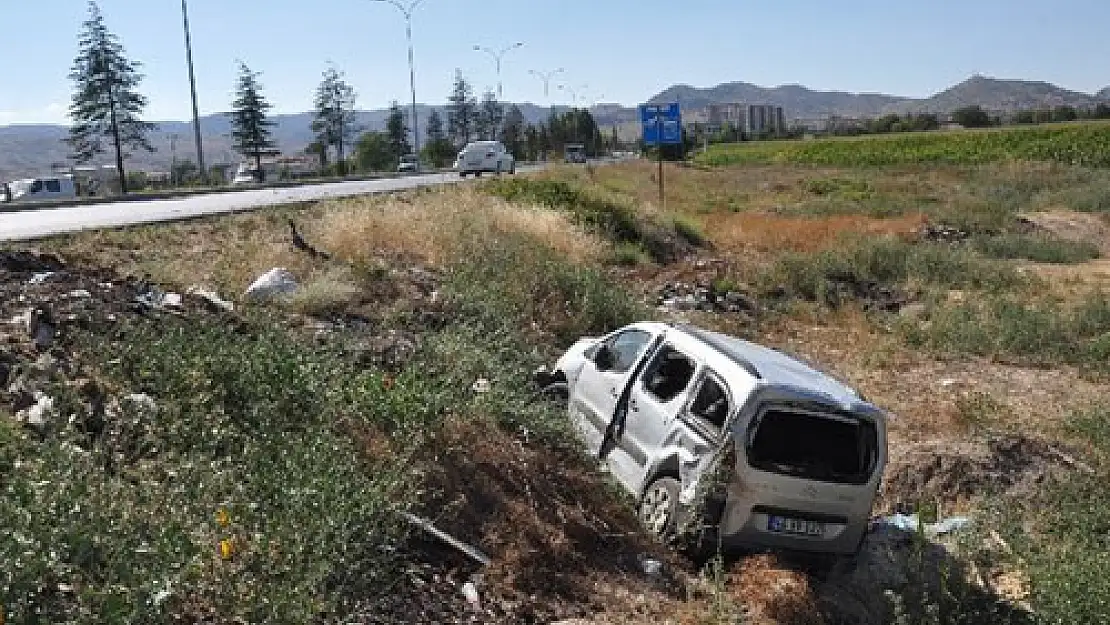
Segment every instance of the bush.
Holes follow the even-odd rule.
[[[878,285],[892,286],[911,282],[955,289],[970,288],[992,290],[1011,288],[1022,284],[1022,278],[1016,272],[1000,263],[980,258],[968,250],[939,244],[916,244],[896,238],[846,238],[839,247],[814,254],[785,254],[763,278],[765,287],[784,286],[795,295],[811,301],[830,301],[830,293],[836,290],[836,283],[861,284],[874,283]]]
[[[1103,371],[1110,369],[1110,302],[1101,293],[1089,296],[1077,306],[1068,308],[1052,303],[1033,305],[1004,296],[997,296],[980,305],[942,306],[930,312],[928,325],[922,326],[913,325],[905,327],[905,335],[911,343],[946,353],[967,353],[1040,365],[1067,363],[1086,366]]]
[[[512,202],[531,202],[569,212],[576,223],[594,229],[616,243],[636,243],[657,262],[665,263],[673,261],[681,255],[685,246],[681,233],[676,232],[676,224],[658,224],[638,214],[634,207],[599,198],[579,189],[564,181],[550,180],[539,180],[520,177],[490,181],[485,188],[491,193]],[[693,236],[693,230],[685,233]]]
[[[1068,264],[1081,263],[1099,257],[1100,253],[1098,246],[1090,242],[1065,240],[1054,236],[1042,234],[1017,234],[1009,233],[996,236],[982,236],[975,239],[974,246],[977,251],[985,256],[1001,259],[1025,259],[1038,262]]]
[[[393,571],[393,557],[381,547],[397,543],[405,535],[395,513],[408,507],[416,490],[407,464],[397,457],[370,457],[360,442],[375,436],[384,446],[402,448],[439,413],[438,403],[403,378],[388,392],[377,374],[352,369],[327,355],[305,351],[281,333],[242,331],[222,325],[139,322],[110,337],[83,335],[81,350],[104,373],[110,387],[149,394],[157,404],[156,410],[130,401],[99,416],[83,405],[88,399],[64,387],[49,390],[64,415],[85,415],[57,423],[40,442],[5,429],[0,430],[0,462],[19,461],[21,470],[7,475],[0,496],[0,562],[0,601],[14,622],[139,622],[200,621],[212,613],[254,622],[310,622],[329,617],[386,580]],[[58,592],[61,584],[72,586],[76,592]]]
[[[690,218],[682,215],[673,217],[672,221],[675,232],[684,240],[692,246],[697,247],[702,247],[706,245],[708,241],[700,225]]]

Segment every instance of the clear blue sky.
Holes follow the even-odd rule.
[[[522,40],[527,46],[504,57],[505,99],[545,104],[567,100],[556,88],[545,100],[541,82],[527,71],[565,67],[564,83],[589,86],[589,98],[632,105],[677,82],[703,86],[738,80],[769,86],[793,82],[815,88],[927,96],[977,72],[994,77],[1044,80],[1087,93],[1110,85],[1110,3],[1106,0],[939,0],[928,3],[904,3],[887,0],[758,0],[426,0],[413,17],[418,96],[420,102],[443,102],[457,67],[481,90],[496,85],[492,59],[471,49],[476,44],[498,48]],[[359,92],[359,108],[374,108],[410,98],[403,18],[393,6],[368,0],[190,0],[201,113],[227,110],[238,58],[262,73],[265,90],[279,113],[309,110],[313,90],[329,60],[341,69]],[[0,122],[64,122],[70,91],[69,72],[86,6],[83,0],[0,0]],[[130,55],[144,63],[149,120],[186,119],[190,115],[178,0],[100,0],[108,27],[120,36]]]

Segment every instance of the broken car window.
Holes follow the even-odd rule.
[[[711,377],[706,377],[701,386],[690,409],[693,415],[700,418],[719,430],[723,427],[726,418],[730,411],[730,407],[726,393],[718,381]]]
[[[626,372],[632,367],[640,353],[652,337],[648,332],[639,330],[630,330],[617,335],[608,341],[608,346],[614,357],[614,365],[609,368],[609,372],[622,373]]]
[[[654,395],[662,402],[669,402],[680,394],[690,382],[696,369],[695,363],[683,354],[672,347],[666,346],[660,352],[643,377],[645,389]]]

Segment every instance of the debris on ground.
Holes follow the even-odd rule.
[[[953,244],[959,244],[968,241],[971,237],[970,233],[955,227],[943,224],[937,224],[927,223],[919,229],[918,234],[919,239],[926,242]]]
[[[957,531],[971,524],[971,518],[960,516],[954,516],[935,523],[924,523],[923,530],[926,535],[933,537],[944,535]],[[878,524],[885,524],[900,530],[910,532],[917,532],[921,526],[920,516],[916,514],[907,514],[897,513],[880,519]]]
[[[244,294],[245,300],[253,302],[266,302],[283,295],[288,295],[296,291],[299,286],[293,274],[285,268],[274,268],[256,279],[247,289]]]

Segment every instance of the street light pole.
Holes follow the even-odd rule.
[[[544,83],[544,96],[545,98],[549,97],[549,85],[551,78],[565,71],[562,67],[548,72],[540,72],[536,70],[529,70],[529,73],[539,78]]]
[[[420,144],[419,140],[417,106],[415,86],[414,54],[413,49],[411,24],[413,11],[425,0],[413,0],[406,6],[398,0],[369,0],[373,2],[383,2],[393,5],[402,13],[406,21],[406,36],[408,47],[408,60],[410,72],[410,85],[412,101],[412,127],[414,152],[419,160]]]
[[[524,46],[524,42],[518,42],[499,50],[495,50],[477,45],[472,46],[474,50],[484,52],[488,54],[494,59],[498,83],[498,92],[497,96],[499,101],[503,101],[503,91],[501,77],[501,69],[502,59],[506,53]]]
[[[200,124],[196,85],[192,54],[191,39],[187,5],[187,0],[182,0],[182,14],[189,79],[190,83],[195,141],[198,165],[202,181],[208,182],[208,175],[205,165],[203,153],[201,128]]]

